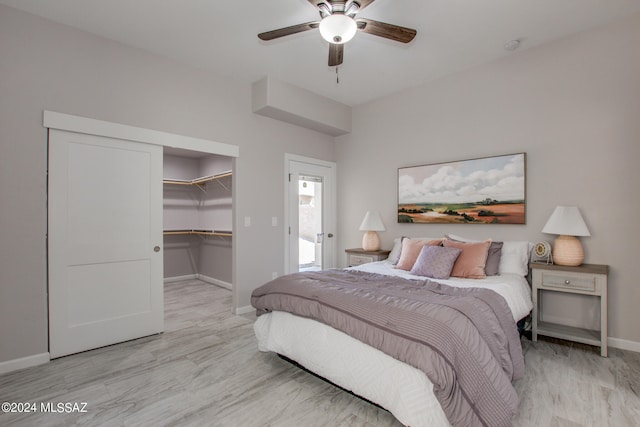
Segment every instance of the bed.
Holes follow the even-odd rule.
[[[349,318],[331,326],[333,311],[323,318],[311,312],[318,310],[314,300],[310,308],[284,308],[286,304],[272,309],[262,296],[261,289],[274,286],[272,281],[255,291],[251,301],[260,313],[254,327],[260,351],[279,353],[333,383],[387,409],[404,425],[418,426],[481,425],[510,425],[510,419],[517,407],[517,397],[510,382],[523,372],[524,366],[519,342],[514,346],[515,323],[528,315],[532,308],[530,288],[525,278],[530,247],[528,242],[504,242],[499,274],[480,279],[457,278],[441,279],[427,279],[397,267],[394,252],[398,246],[397,240],[389,260],[371,263],[348,269],[284,276],[293,284],[319,280],[326,282],[322,291],[312,290],[305,298],[312,300],[327,287],[346,288],[346,296],[336,297],[341,301],[357,294],[368,295],[367,289],[380,283],[386,294],[380,297],[383,302],[394,296],[398,291],[386,287],[387,282],[413,293],[430,292],[426,288],[431,287],[437,294],[444,294],[454,305],[466,298],[468,294],[490,296],[498,294],[496,305],[507,307],[509,324],[504,332],[495,325],[486,327],[495,342],[488,347],[505,346],[497,361],[485,354],[484,345],[479,339],[481,348],[443,350],[453,352],[443,359],[447,361],[458,358],[461,365],[448,374],[438,374],[440,359],[435,360],[436,367],[425,369],[413,353],[408,356],[387,336],[370,336],[370,332],[350,332],[343,322],[350,323],[353,319]],[[463,374],[467,364],[479,363],[479,369],[488,371],[486,375],[499,384],[496,388],[500,396],[495,399],[488,397],[494,390],[477,380],[463,380]],[[464,354],[478,352],[478,362],[466,360]],[[422,347],[431,352],[439,353],[438,346]],[[498,410],[494,411],[492,399],[501,401]],[[453,396],[450,401],[442,398],[443,394]],[[370,283],[355,285],[356,279]],[[443,375],[448,385],[442,390]],[[499,366],[502,372],[497,374],[495,366]],[[434,379],[439,385],[434,392]],[[486,333],[468,332],[479,336]],[[430,296],[423,296],[423,300],[430,300]],[[380,325],[389,320],[378,320]],[[467,333],[468,325],[461,327]],[[487,404],[490,408],[486,410],[481,408]],[[289,293],[281,288],[280,293]],[[355,311],[368,309],[361,307]]]

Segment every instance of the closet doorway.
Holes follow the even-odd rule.
[[[196,279],[232,290],[232,217],[233,157],[188,150],[165,147],[164,152],[163,177],[163,223],[164,245],[164,282],[169,282]]]
[[[49,354],[54,358],[164,331],[163,266],[164,262],[163,225],[163,146],[229,157],[232,170],[239,152],[238,146],[48,111],[44,111],[43,126],[49,129],[48,236]]]

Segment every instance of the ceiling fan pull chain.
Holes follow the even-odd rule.
[[[339,84],[339,77],[338,68],[340,67],[336,66],[336,84]]]

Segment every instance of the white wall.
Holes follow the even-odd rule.
[[[390,248],[392,239],[400,235],[433,236],[449,232],[478,238],[552,240],[553,236],[542,234],[541,230],[556,205],[579,205],[592,236],[583,239],[587,263],[610,264],[609,314],[610,336],[640,343],[637,315],[640,297],[636,266],[640,249],[640,196],[637,186],[640,181],[640,82],[640,14],[632,18],[534,49],[515,53],[506,59],[469,70],[447,78],[355,108],[353,112],[353,133],[337,138],[339,206],[339,248],[358,246],[362,235],[357,228],[367,210],[380,209],[387,231],[380,234],[384,247]],[[527,152],[527,225],[456,225],[396,224],[397,167],[490,156],[519,152]],[[563,316],[585,316],[582,312],[572,312]]]
[[[200,228],[227,231],[233,230],[232,205],[233,201],[232,194],[234,179],[230,178],[208,184],[206,189],[207,195],[203,198],[204,202],[200,209]],[[207,277],[226,283],[232,283],[233,278],[232,269],[232,239],[227,237],[219,237],[215,236],[201,240],[200,251],[199,273]],[[221,173],[232,170],[232,158],[217,156],[208,156],[200,159],[200,171],[202,176]],[[243,306],[248,305],[243,302]]]
[[[292,153],[331,161],[335,160],[333,139],[328,136],[253,114],[251,110],[251,86],[207,72],[190,68],[160,57],[45,20],[4,6],[0,6],[0,192],[3,199],[0,218],[0,362],[47,352],[46,245],[46,132],[42,125],[42,111],[49,110],[217,141],[240,146],[240,157],[236,160],[234,181],[236,217],[252,216],[252,226],[247,228],[237,222],[235,229],[237,306],[248,306],[251,290],[269,280],[274,269],[282,273],[284,245],[282,227],[271,227],[271,216],[284,217],[284,152]]]
[[[163,189],[163,230],[171,230],[190,229],[199,228],[199,213],[197,208],[201,195],[201,190],[194,186],[172,185],[164,184]],[[201,253],[199,237],[191,235],[163,235],[164,278],[173,278],[198,274]],[[185,157],[164,154],[163,159],[163,178],[190,180],[200,177],[200,159],[192,157]]]
[[[189,186],[165,184],[163,187],[163,229],[166,230],[190,229],[199,228],[199,217],[197,208],[201,190],[194,186]],[[163,155],[163,177],[168,178],[186,180],[190,180],[199,177],[199,160],[196,158],[190,158],[168,155]]]

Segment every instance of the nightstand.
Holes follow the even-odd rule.
[[[532,341],[537,341],[537,336],[542,335],[601,347],[601,356],[606,357],[608,353],[607,340],[607,293],[608,265],[586,264],[575,267],[571,267],[549,264],[531,263],[533,307],[532,314]],[[541,296],[543,292],[559,292],[591,296],[600,300],[600,331],[575,327],[544,321],[541,315]]]
[[[345,251],[347,254],[349,267],[358,266],[363,264],[372,262],[379,261],[386,259],[391,251],[387,250],[367,251],[363,249],[359,248],[345,249]]]

